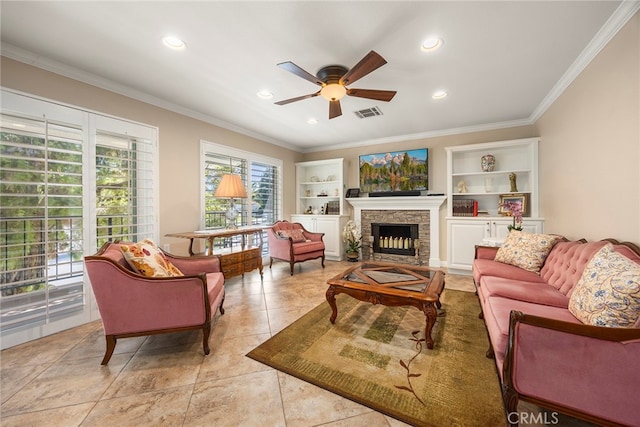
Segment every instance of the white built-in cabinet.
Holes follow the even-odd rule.
[[[332,260],[343,260],[345,253],[341,233],[349,218],[345,213],[344,188],[344,162],[343,158],[322,160],[296,163],[296,213],[291,216],[291,221],[301,223],[308,231],[324,233],[325,253],[326,258]]]
[[[525,232],[543,233],[544,221],[539,215],[538,172],[538,137],[515,140],[446,147],[447,161],[447,207],[448,267],[450,271],[467,272],[471,270],[475,252],[475,246],[489,241],[495,243],[505,238],[508,232],[508,226],[512,224],[512,218],[498,214],[501,195],[525,195],[527,207],[522,226]],[[478,210],[486,214],[478,216],[454,216],[454,206],[463,199],[477,201]],[[481,157],[491,153],[495,158],[495,169],[490,172],[482,172]],[[516,174],[517,192],[512,192],[510,178],[511,173]],[[460,188],[464,188],[467,192],[460,192]]]

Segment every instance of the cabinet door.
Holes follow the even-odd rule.
[[[292,215],[291,218],[291,222],[303,224],[301,225],[307,230],[311,232],[315,232],[316,230],[315,216],[307,215]]]
[[[485,237],[489,237],[489,229],[490,225],[488,221],[449,221],[448,224],[448,253],[448,267],[454,269],[470,270],[475,256],[475,245],[480,244]]]
[[[340,248],[341,238],[339,228],[339,223],[337,218],[327,218],[319,216],[320,217],[316,217],[316,232],[325,233],[323,238],[325,245],[325,256],[330,257],[341,257],[341,252]]]

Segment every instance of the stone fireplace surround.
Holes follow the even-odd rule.
[[[362,228],[363,243],[362,254],[363,260],[370,260],[369,246],[372,222],[397,223],[408,223],[419,224],[419,258],[388,254],[375,254],[375,260],[380,261],[394,261],[425,265],[427,260],[430,267],[441,267],[439,248],[439,210],[446,198],[442,196],[395,196],[393,197],[366,197],[345,199],[354,207],[354,219]]]

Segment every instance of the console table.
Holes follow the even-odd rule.
[[[193,249],[194,239],[206,239],[208,243],[208,255],[215,255],[220,257],[221,265],[221,269],[225,277],[227,278],[242,274],[258,268],[261,276],[263,275],[262,253],[263,241],[263,232],[271,228],[271,226],[249,226],[233,229],[217,229],[198,231],[166,234],[167,237],[185,238],[190,239],[189,252],[191,256],[195,255]],[[215,238],[227,238],[240,235],[242,238],[240,245],[234,245],[231,239],[229,247],[213,252]],[[256,234],[259,242],[257,246],[251,243]]]

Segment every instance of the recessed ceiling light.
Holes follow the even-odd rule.
[[[262,90],[258,92],[257,91],[257,96],[262,99],[269,99],[273,98],[273,94],[270,92],[266,90]]]
[[[307,120],[307,123],[311,125],[314,125],[319,123],[319,121],[318,120],[314,118],[311,118]]]
[[[185,48],[186,48],[186,43],[182,40],[179,38],[175,36],[168,35],[168,36],[163,37],[162,42],[163,40],[164,45],[172,49],[177,50],[181,50]]]
[[[429,38],[424,41],[421,46],[422,51],[433,51],[439,48],[443,44],[443,40],[441,38],[437,38],[433,37],[434,38]]]
[[[446,91],[442,90],[437,90],[439,91],[434,92],[432,96],[432,99],[437,100],[445,98],[448,95]]]

